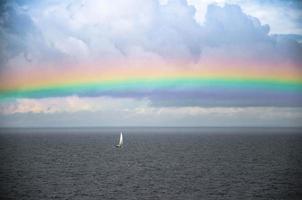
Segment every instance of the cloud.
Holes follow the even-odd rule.
[[[256,18],[245,13],[240,6],[233,4],[211,4],[207,6],[204,23],[198,23],[195,18],[197,8],[183,0],[173,0],[162,3],[151,0],[142,1],[130,0],[120,0],[113,3],[108,0],[97,1],[93,0],[82,1],[78,0],[71,1],[29,1],[7,2],[1,5],[2,12],[0,23],[0,41],[1,77],[8,79],[6,75],[12,71],[27,80],[28,71],[33,72],[37,69],[45,68],[45,73],[56,71],[54,81],[62,77],[61,71],[77,71],[76,67],[81,66],[83,71],[89,71],[89,64],[94,64],[95,68],[105,69],[113,67],[107,64],[109,60],[122,60],[123,66],[126,70],[134,67],[135,61],[143,58],[146,62],[163,63],[173,60],[179,60],[184,61],[177,66],[162,65],[172,71],[179,67],[189,70],[210,66],[214,68],[225,68],[225,72],[232,69],[234,63],[248,63],[235,69],[239,71],[255,71],[264,69],[273,73],[285,67],[301,75],[302,51],[301,43],[297,42],[296,37],[281,34],[269,35],[270,26]],[[239,90],[233,91],[208,91],[198,90],[182,92],[180,88],[171,88],[167,91],[158,91],[148,90],[138,94],[125,91],[121,93],[94,93],[95,96],[109,96],[119,98],[149,99],[151,105],[159,107],[211,106],[301,106],[301,94],[297,92],[285,92],[263,91],[259,92]],[[18,107],[7,105],[8,113],[31,112],[41,113],[50,112],[63,112],[64,108],[49,105],[45,107],[38,102],[45,100],[25,99],[17,99]],[[92,110],[96,108],[80,104],[73,110],[78,111]],[[90,96],[85,93],[70,91],[67,95]],[[67,102],[63,101],[61,105],[72,106]],[[141,68],[151,66],[142,64]],[[56,96],[60,98],[60,92]],[[22,89],[23,85],[17,87]]]
[[[8,4],[1,3],[0,7],[1,11],[0,18],[0,41],[1,46],[0,58],[1,65],[10,58],[26,51],[26,45],[28,45],[25,40],[27,36],[34,32],[35,32],[35,28],[29,16],[23,14],[22,10],[18,9],[16,4],[12,3],[6,3]]]
[[[244,60],[247,62],[251,62],[255,61],[261,63],[270,63],[274,62],[279,63],[291,63],[296,66],[301,66],[302,61],[301,57],[297,55],[302,53],[302,49],[301,44],[289,37],[283,34],[283,38],[269,35],[270,26],[266,24],[262,24],[257,18],[248,15],[243,12],[239,6],[226,4],[222,7],[213,4],[208,6],[203,28],[205,44],[203,47],[203,59],[223,59],[232,60],[230,59]]]
[[[119,99],[107,97],[101,97],[89,98],[87,97],[81,98],[77,96],[69,96],[65,97],[44,98],[40,99],[30,99],[24,98],[18,99],[11,101],[0,102],[0,114],[7,115],[19,113],[42,113],[46,114],[63,113],[67,112],[71,113],[87,111],[89,112],[104,111],[108,110],[112,111],[119,110],[132,109],[134,105],[136,107],[143,106],[149,102],[147,101],[136,100],[129,98],[123,98]]]
[[[301,1],[294,0],[282,1],[271,0],[263,1],[258,0],[256,1],[242,1],[242,3],[239,3],[240,5],[247,14],[252,15],[260,19],[265,23],[270,24],[272,28],[271,33],[276,34],[302,34],[302,25],[301,21],[302,19],[302,15],[301,11],[302,5]]]
[[[0,126],[299,126],[302,119],[302,112],[301,108],[277,107],[201,107],[197,106],[185,107],[153,107],[148,99],[114,98],[106,97],[82,98],[75,96],[62,98],[28,99],[20,99],[14,102],[10,102],[5,105],[2,101],[0,108]]]
[[[301,11],[302,5],[301,1],[293,0],[284,1],[278,0],[268,0],[264,1],[256,0],[251,1],[243,0],[205,0],[201,1],[197,0],[188,0],[189,4],[194,6],[196,9],[195,19],[202,25],[205,21],[205,15],[207,10],[207,6],[214,3],[220,6],[227,4],[235,4],[241,7],[244,12],[249,15],[258,18],[262,23],[270,25],[270,34],[302,34],[302,26],[301,22],[302,16]]]
[[[2,61],[8,58],[22,53],[26,60],[36,60],[46,63],[55,60],[73,62],[85,62],[93,60],[119,59],[151,55],[156,55],[165,59],[178,59],[197,60],[208,56],[213,50],[213,46],[217,48],[217,52],[230,52],[230,55],[236,55],[244,59],[247,57],[251,59],[257,56],[265,55],[269,59],[287,58],[293,52],[301,53],[301,47],[298,43],[299,48],[289,48],[290,53],[279,52],[286,44],[279,44],[275,37],[269,36],[269,25],[261,23],[257,18],[246,15],[239,6],[226,4],[222,7],[212,4],[207,7],[204,24],[199,24],[194,17],[199,4],[195,7],[182,0],[175,0],[162,4],[154,0],[140,1],[131,0],[120,1],[115,4],[108,0],[96,1],[92,0],[84,1],[50,1],[30,3],[25,1],[21,4],[11,3],[5,4],[5,11],[1,26],[3,42],[8,41],[1,49]],[[4,24],[10,24],[10,28],[6,29]],[[225,48],[228,44],[231,48]],[[291,40],[284,43],[294,42]]]

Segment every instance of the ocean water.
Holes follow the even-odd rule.
[[[0,129],[0,199],[28,199],[32,200],[51,199],[152,199],[250,199],[302,199],[302,130],[297,128],[100,128],[30,129]],[[124,148],[115,148],[121,130],[123,130]]]

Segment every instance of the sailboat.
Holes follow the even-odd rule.
[[[116,146],[116,147],[121,148],[123,144],[123,136],[121,131],[120,136],[119,142]]]

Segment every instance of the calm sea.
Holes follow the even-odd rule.
[[[302,199],[302,129],[294,128],[104,128],[24,129],[0,129],[0,199],[28,199],[32,200],[53,199],[143,199],[205,199]],[[115,148],[114,145],[118,142],[119,131],[123,131],[124,139],[124,148]]]

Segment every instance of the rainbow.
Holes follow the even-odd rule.
[[[105,93],[103,94],[123,92],[157,91],[161,90],[165,91],[170,90],[176,90],[183,91],[187,90],[200,91],[213,89],[214,90],[220,89],[221,90],[256,90],[269,91],[292,92],[302,92],[302,81],[298,80],[251,79],[231,78],[222,78],[186,77],[164,78],[149,78],[144,78],[115,80],[108,80],[96,82],[96,81],[80,83],[75,82],[73,83],[61,84],[45,86],[25,87],[18,89],[13,89],[1,90],[0,94],[0,98],[30,98],[41,97],[64,96],[81,94],[92,95]]]
[[[202,68],[172,66],[159,64],[155,68],[152,63],[143,67],[128,66],[122,67],[102,67],[94,65],[90,66],[64,67],[53,70],[53,68],[40,70],[11,72],[0,75],[0,101],[4,101],[19,98],[41,98],[70,96],[74,95],[87,97],[104,96],[115,96],[148,97],[170,101],[174,101],[176,97],[186,100],[199,101],[206,99],[210,102],[235,101],[233,102],[245,101],[252,105],[252,101],[269,99],[269,104],[284,98],[285,105],[290,105],[294,101],[296,106],[301,104],[302,94],[302,82],[301,73],[292,67],[275,67],[273,72],[271,67],[266,67],[261,66],[257,67],[215,66],[202,66]]]

